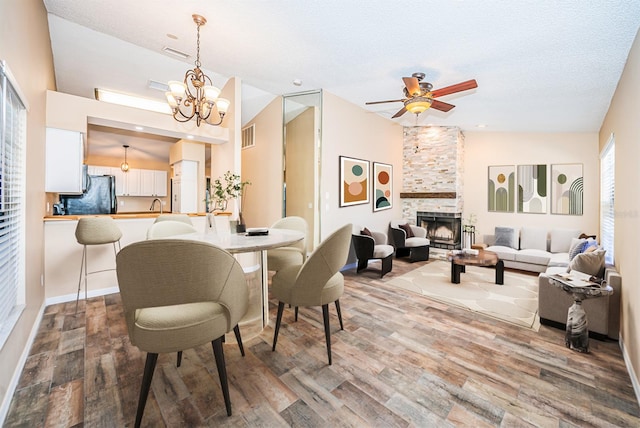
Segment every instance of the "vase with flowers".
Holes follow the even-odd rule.
[[[252,184],[248,181],[242,181],[240,175],[233,173],[230,171],[226,171],[223,176],[215,179],[211,185],[209,193],[213,201],[212,207],[212,211],[225,212],[228,210],[228,204],[230,200],[235,200],[240,199],[240,206],[238,209],[238,221],[237,232],[244,232],[245,226],[243,221],[241,208],[244,201],[244,196],[245,186]]]

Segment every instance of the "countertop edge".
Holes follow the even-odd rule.
[[[44,216],[42,220],[46,222],[53,221],[76,221],[81,218],[86,217],[103,217],[107,216],[111,217],[116,220],[123,219],[134,219],[157,218],[161,213],[158,212],[148,213],[123,213],[111,214],[89,215],[58,215]],[[206,216],[206,213],[189,213],[188,216],[193,217]],[[171,213],[162,213],[163,214],[173,214]]]

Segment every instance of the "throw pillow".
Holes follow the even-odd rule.
[[[572,239],[569,251],[569,260],[573,260],[574,257],[580,253],[583,252],[584,244],[586,241],[586,239],[576,238],[572,238]]]
[[[547,250],[547,230],[545,229],[539,228],[523,227],[520,232],[520,249],[535,249],[545,251]]]
[[[365,227],[360,231],[361,235],[372,236],[372,234],[369,230],[369,229]]]
[[[516,229],[508,227],[495,227],[495,241],[494,245],[508,247],[518,249],[518,234]]]
[[[581,233],[580,230],[566,229],[553,229],[550,233],[551,244],[550,245],[550,252],[555,253],[568,253],[570,248],[571,240],[573,238],[578,238]]]
[[[578,254],[570,263],[568,267],[567,272],[574,270],[600,278],[603,277],[605,265],[605,250],[599,249],[591,252]]]
[[[594,239],[588,238],[590,239],[586,239],[583,245],[581,253],[582,252],[588,252],[597,249],[598,245],[597,241]]]
[[[412,230],[410,224],[406,223],[408,224],[400,225],[398,226],[405,231],[406,235],[406,239],[413,237],[414,237],[413,231]]]

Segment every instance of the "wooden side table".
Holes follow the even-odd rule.
[[[481,243],[475,243],[471,245],[471,249],[474,249],[483,250],[487,248],[487,244]]]

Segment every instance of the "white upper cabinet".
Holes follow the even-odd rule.
[[[114,175],[116,184],[116,196],[167,197],[167,171],[159,170],[131,169],[125,173],[118,167],[88,166],[89,175]]]
[[[84,152],[83,135],[81,132],[65,130],[53,128],[46,128],[45,176],[45,192],[52,192],[66,194],[79,194],[83,192],[83,168]]]

